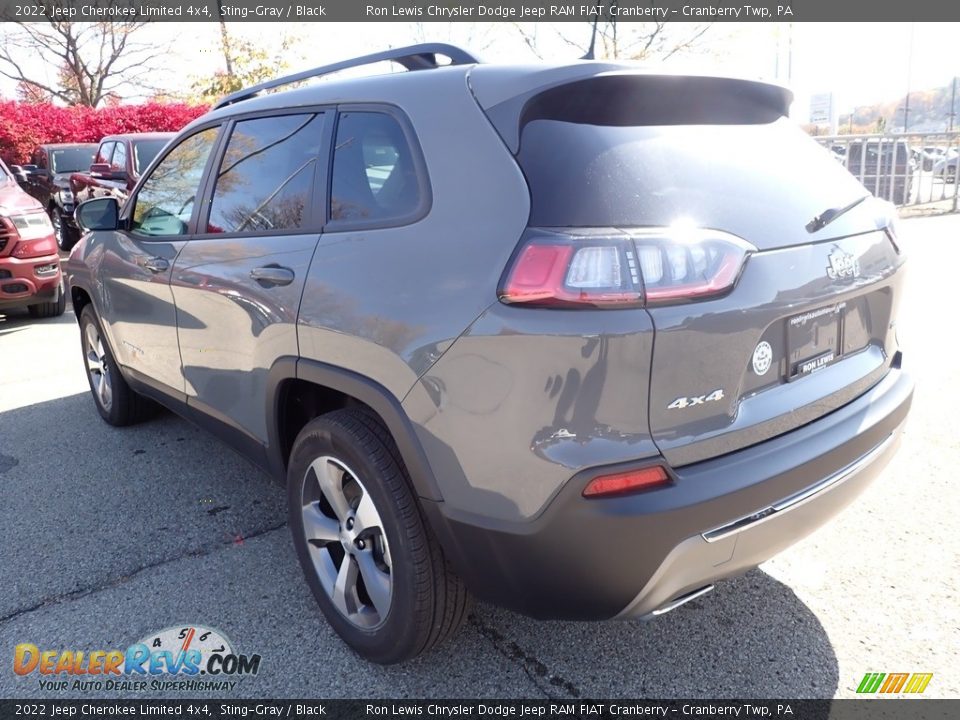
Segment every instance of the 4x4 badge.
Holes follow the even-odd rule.
[[[831,252],[828,257],[829,264],[826,270],[828,277],[833,280],[858,277],[861,271],[859,261],[851,254],[844,251],[840,247],[835,247]]]
[[[717,389],[710,393],[698,396],[684,397],[680,397],[676,399],[667,406],[668,409],[681,409],[692,406],[704,404],[708,402],[721,400],[724,396],[723,389]]]

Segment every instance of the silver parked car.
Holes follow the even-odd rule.
[[[113,426],[134,423],[157,401],[207,428],[287,485],[290,528],[307,581],[332,627],[362,656],[383,664],[411,658],[453,633],[464,619],[471,594],[539,618],[628,619],[660,614],[703,594],[717,581],[753,568],[822,524],[857,497],[894,453],[913,393],[895,336],[904,262],[892,225],[893,213],[785,117],[792,97],[782,87],[753,81],[644,72],[626,65],[590,62],[534,67],[484,65],[458,47],[429,45],[392,50],[273,81],[230,96],[179,134],[152,164],[122,207],[111,197],[87,201],[77,211],[86,233],[66,263],[95,408]],[[394,60],[411,72],[338,80],[267,95],[265,90],[360,64]]]

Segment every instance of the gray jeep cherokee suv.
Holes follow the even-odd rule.
[[[825,522],[859,494],[891,458],[910,405],[913,381],[902,370],[894,323],[904,273],[890,206],[874,199],[822,149],[786,119],[790,92],[762,82],[644,72],[620,64],[592,63],[525,67],[485,65],[452,46],[426,45],[384,52],[266,83],[227,98],[168,143],[121,209],[114,199],[89,200],[78,212],[86,233],[67,263],[71,298],[81,326],[82,349],[97,410],[113,426],[135,422],[154,400],[208,429],[287,485],[293,541],[308,582],[331,626],[362,656],[383,664],[411,658],[452,633],[465,618],[469,593],[539,618],[636,618],[662,613],[706,592],[716,580],[753,568]],[[391,59],[410,72],[326,82],[274,94],[263,91],[355,65]]]

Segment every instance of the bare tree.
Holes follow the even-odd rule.
[[[110,96],[115,96],[125,89],[155,89],[149,81],[157,70],[159,58],[166,53],[166,48],[140,41],[136,36],[147,22],[107,22],[87,23],[56,21],[48,18],[46,22],[8,22],[0,35],[0,74],[68,104],[95,107]]]
[[[554,40],[558,39],[578,57],[595,59],[665,60],[696,48],[714,23],[640,22],[619,22],[615,19],[599,19],[578,23],[562,23],[562,29],[555,30]],[[549,40],[545,35],[544,29],[535,23],[515,23],[514,26],[529,49],[538,57],[544,57],[544,46]]]
[[[492,46],[496,25],[491,23],[433,22],[428,23],[418,22],[410,24],[411,34],[415,43],[436,42],[444,42],[462,46],[471,51],[481,54]]]

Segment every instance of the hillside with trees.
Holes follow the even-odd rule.
[[[909,103],[908,130],[912,132],[942,132],[948,129],[951,112],[960,112],[960,79],[957,79],[957,96],[954,101],[952,82],[940,88],[910,92]],[[854,132],[879,132],[878,127],[884,127],[888,130],[902,131],[904,126],[904,111],[906,95],[895,100],[856,108],[853,112],[852,124]],[[849,115],[843,113],[840,118],[840,132],[847,132],[851,123]],[[960,116],[954,116],[953,128],[960,131]]]

